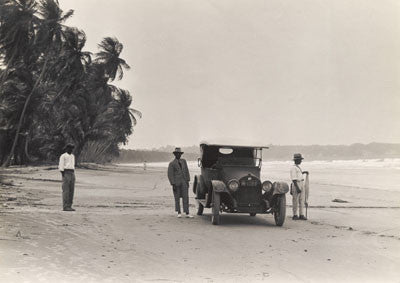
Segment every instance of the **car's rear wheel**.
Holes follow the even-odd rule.
[[[249,213],[249,215],[253,217],[256,216],[256,213]]]
[[[286,196],[287,195],[283,194],[278,196],[277,197],[275,208],[274,215],[275,222],[277,226],[282,226],[285,220],[286,212]]]
[[[212,198],[213,196],[212,203],[212,216],[211,220],[213,225],[219,225],[220,223],[220,194],[213,191]]]

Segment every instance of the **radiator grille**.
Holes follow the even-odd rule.
[[[236,191],[236,195],[237,201],[239,206],[256,206],[260,204],[260,201],[262,197],[262,193],[261,184],[257,177],[252,176],[248,176],[243,178],[239,181],[240,186],[237,192]]]

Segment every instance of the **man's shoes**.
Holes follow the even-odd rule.
[[[193,218],[193,216],[189,214],[186,214],[186,218]]]
[[[292,220],[299,220],[299,217],[296,215],[295,214],[292,218]]]
[[[307,219],[304,215],[300,215],[299,219],[302,220],[307,220]]]
[[[74,211],[76,210],[70,207],[66,207],[68,208],[64,208],[63,211]]]
[[[182,216],[179,212],[177,216],[179,218],[181,218]]]

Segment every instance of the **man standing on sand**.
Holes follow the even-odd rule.
[[[75,145],[68,143],[65,148],[65,152],[60,156],[59,163],[59,169],[62,175],[62,191],[63,207],[63,211],[76,211],[72,207],[74,193],[75,179],[74,168],[75,170],[75,158],[72,152]]]
[[[300,165],[303,159],[304,159],[300,153],[296,153],[293,158],[294,164],[291,169],[290,172],[291,179],[292,181],[290,193],[292,194],[293,220],[308,220],[304,215],[304,205],[309,206],[306,202],[306,189],[304,185],[304,181],[303,174],[310,174],[306,171],[302,171],[299,165]],[[300,216],[299,218],[297,212],[299,210]]]
[[[181,148],[177,147],[173,153],[175,155],[175,159],[169,163],[168,170],[168,177],[169,181],[172,186],[175,200],[175,210],[178,214],[177,217],[180,218],[181,216],[180,199],[182,196],[183,202],[183,209],[186,214],[186,218],[193,218],[193,216],[189,214],[189,201],[188,192],[189,186],[190,176],[186,160],[181,158],[181,157],[184,152],[181,151]]]

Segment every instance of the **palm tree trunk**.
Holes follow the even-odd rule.
[[[29,135],[30,134],[26,135],[24,148],[25,156],[27,160],[28,163],[32,162],[32,158],[30,157],[28,148],[29,144]]]
[[[50,56],[46,56],[45,62],[44,64],[41,72],[33,87],[26,100],[21,114],[20,117],[17,128],[12,147],[9,155],[6,160],[2,165],[2,168],[8,166],[12,156],[14,155],[14,153],[18,140],[19,135],[22,125],[26,110],[29,103],[33,94],[38,86],[43,77],[45,73]],[[48,52],[44,53],[48,55]]]

